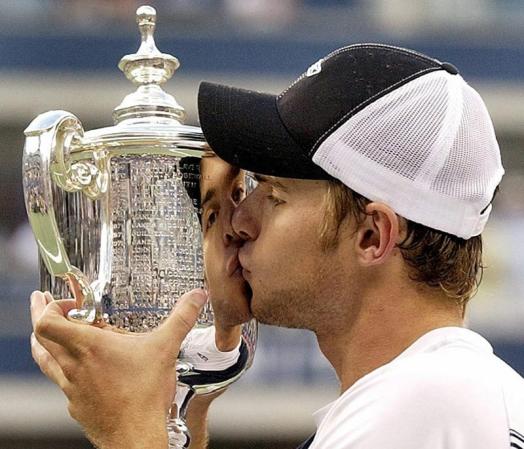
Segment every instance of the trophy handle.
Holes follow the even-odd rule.
[[[62,188],[68,191],[84,190],[92,199],[103,193],[107,182],[99,172],[98,168],[88,162],[70,163],[69,157],[71,146],[83,136],[83,129],[79,120],[73,115],[64,111],[50,111],[36,117],[25,130],[26,140],[23,159],[23,179],[25,200],[29,221],[36,239],[40,255],[51,276],[59,277],[67,281],[77,304],[77,308],[69,313],[70,318],[91,324],[103,319],[101,300],[97,298],[85,274],[70,263],[57,225],[54,207],[52,178]]]

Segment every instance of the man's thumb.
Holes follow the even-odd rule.
[[[203,307],[207,301],[207,293],[202,289],[195,289],[183,295],[177,302],[175,307],[169,316],[157,330],[165,336],[169,334],[169,337],[175,344],[180,345],[186,336],[193,327]]]

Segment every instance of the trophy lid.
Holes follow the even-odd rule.
[[[81,145],[72,149],[73,153],[81,153],[85,150],[95,150],[104,149],[109,150],[114,154],[142,154],[147,146],[147,153],[182,155],[200,155],[207,144],[200,128],[183,124],[185,116],[184,108],[178,104],[174,97],[163,90],[161,85],[169,79],[180,65],[178,59],[171,55],[162,53],[157,48],[153,36],[156,23],[156,10],[149,6],[142,6],[137,9],[136,15],[141,37],[141,45],[136,53],[124,56],[120,61],[119,66],[129,80],[138,86],[136,91],[126,96],[113,112],[114,126],[87,131],[81,139]]]
[[[183,107],[178,104],[174,97],[165,92],[160,86],[171,77],[180,64],[177,58],[168,54],[161,53],[156,46],[153,36],[156,24],[156,10],[150,6],[140,6],[136,12],[136,20],[138,24],[141,36],[141,44],[137,52],[123,57],[118,66],[124,73],[128,79],[138,86],[135,92],[126,96],[120,105],[116,107],[113,113],[113,118],[117,124],[125,120],[148,117],[165,118],[183,122],[185,115]]]

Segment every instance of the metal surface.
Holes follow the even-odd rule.
[[[183,120],[185,116],[184,109],[178,104],[174,98],[162,90],[160,85],[172,77],[173,73],[180,65],[178,59],[171,55],[161,53],[157,48],[153,36],[156,25],[156,12],[153,7],[143,6],[137,9],[137,21],[141,36],[141,44],[137,53],[123,57],[118,65],[128,79],[138,86],[137,91],[127,96],[114,112],[114,120],[118,122],[132,118],[153,116],[154,117],[165,117],[169,119]]]
[[[78,309],[72,312],[72,317],[90,323],[99,321],[102,317],[100,284],[100,279],[92,279],[92,285],[86,275],[75,266],[71,264],[56,221],[54,190],[52,179],[65,190],[66,187],[70,191],[79,190],[83,187],[92,194],[93,180],[99,178],[95,173],[93,177],[77,177],[78,171],[74,170],[70,161],[64,156],[68,154],[70,140],[81,137],[83,131],[79,121],[72,115],[63,111],[51,111],[37,117],[25,131],[27,137],[24,151],[23,168],[23,180],[27,214],[37,242],[42,260],[50,276],[61,279],[75,286],[75,297]],[[104,186],[100,185],[99,194]]]

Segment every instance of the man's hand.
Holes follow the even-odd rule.
[[[167,448],[166,417],[176,389],[176,374],[175,365],[181,343],[194,324],[207,298],[203,290],[195,290],[182,296],[168,319],[153,332],[146,334],[136,334],[126,333],[105,324],[98,327],[78,324],[70,321],[66,318],[68,311],[75,307],[75,302],[71,300],[51,301],[52,297],[48,293],[34,292],[31,297],[31,314],[34,331],[31,339],[33,356],[43,372],[63,390],[69,401],[69,412],[84,428],[89,439],[100,449],[132,449],[136,448],[163,449]]]

